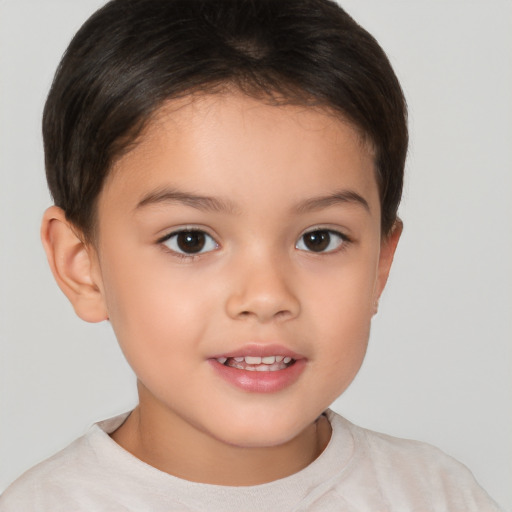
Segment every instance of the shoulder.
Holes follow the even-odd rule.
[[[498,506],[480,486],[469,469],[457,460],[430,444],[413,440],[399,438],[369,430],[355,425],[335,413],[331,413],[330,419],[334,430],[336,423],[351,431],[354,441],[354,450],[351,464],[353,473],[361,472],[361,482],[371,481],[373,487],[378,489],[383,501],[393,505],[400,503],[402,507],[398,510],[423,510],[476,512],[499,511]]]
[[[462,464],[436,447],[424,442],[400,438],[370,430],[356,425],[335,413],[331,413],[330,420],[333,425],[342,425],[350,431],[353,437],[356,448],[356,456],[371,459],[375,466],[394,470],[399,472],[416,473],[433,476],[437,475],[442,477],[445,473],[451,477],[458,476],[465,478],[473,478],[471,472]]]
[[[114,425],[122,421],[126,414],[93,426],[86,435],[79,438],[65,448],[46,460],[31,468],[10,485],[0,497],[0,512],[22,511],[29,512],[53,510],[53,512],[75,510],[80,510],[78,506],[86,489],[91,490],[97,482],[103,479],[98,463],[108,430],[104,430],[105,426]]]
[[[59,489],[68,487],[79,478],[80,459],[84,449],[85,438],[79,438],[65,449],[35,466],[22,475],[12,484],[7,489],[0,497],[0,512],[7,512],[21,510],[31,511],[38,510],[43,506],[47,506],[46,502],[49,496],[59,495]]]

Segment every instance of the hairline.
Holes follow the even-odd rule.
[[[296,94],[286,94],[277,90],[264,90],[253,84],[244,87],[232,79],[220,82],[207,83],[197,87],[185,90],[178,94],[170,96],[155,104],[154,108],[145,116],[138,120],[124,136],[115,141],[119,146],[107,168],[99,191],[91,205],[90,223],[87,229],[75,228],[82,234],[82,238],[86,244],[95,246],[98,240],[99,218],[98,203],[107,181],[113,177],[111,173],[116,173],[116,164],[124,157],[141,144],[143,139],[154,123],[164,115],[169,115],[169,106],[176,105],[175,111],[192,104],[196,101],[212,96],[224,96],[239,94],[260,101],[264,104],[277,107],[294,106],[315,110],[331,117],[336,121],[351,127],[355,132],[362,149],[368,151],[373,160],[374,168],[374,175],[379,192],[379,206],[382,215],[381,186],[381,177],[377,163],[376,145],[367,132],[347,115],[343,110],[317,98],[298,87],[287,87],[288,92]]]

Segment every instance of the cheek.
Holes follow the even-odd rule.
[[[339,397],[347,388],[353,380],[361,367],[367,350],[370,331],[371,313],[362,313],[360,308],[352,302],[346,307],[338,302],[338,308],[331,306],[329,310],[324,311],[324,319],[331,319],[330,321],[326,320],[320,328],[321,332],[319,338],[324,347],[320,356],[312,361],[316,375],[322,375],[319,396],[325,396],[327,402],[330,403]],[[368,305],[363,303],[362,307],[369,311]]]
[[[205,308],[201,301],[192,301],[195,286],[169,271],[169,265],[161,264],[153,258],[151,262],[145,261],[143,257],[131,259],[117,258],[117,266],[104,273],[105,287],[108,291],[106,298],[110,319],[120,345],[129,360],[144,358],[146,353],[151,358],[167,360],[178,355],[183,345],[196,343],[195,338],[200,327],[198,318]]]
[[[333,332],[341,332],[350,328],[358,330],[367,328],[372,315],[374,291],[377,278],[377,265],[376,258],[362,257],[357,253],[355,258],[348,259],[337,267],[333,266],[326,267],[316,274],[313,279],[309,278],[309,293],[307,294],[309,307],[315,310],[317,315],[324,320]]]
[[[106,300],[111,322],[117,329],[124,328],[128,333],[134,327],[142,329],[152,327],[161,315],[157,308],[164,302],[159,296],[163,290],[154,288],[154,279],[143,263],[134,261],[118,260],[118,265],[103,274],[107,292]],[[126,326],[130,325],[131,329]]]
[[[314,362],[319,373],[326,376],[325,382],[333,382],[340,393],[347,386],[360,368],[366,352],[373,313],[373,293],[376,276],[372,260],[369,265],[352,265],[336,273],[332,273],[329,278],[315,286],[310,296],[309,309],[311,316],[309,323],[315,327],[314,337],[319,348],[318,357]]]

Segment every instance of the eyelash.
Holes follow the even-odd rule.
[[[166,235],[157,241],[157,245],[164,245],[166,250],[172,253],[176,257],[189,260],[191,261],[196,259],[205,253],[210,252],[219,247],[219,245],[212,236],[202,229],[193,227],[187,227],[185,228],[176,230]],[[180,234],[186,234],[184,233],[193,234],[197,234],[210,240],[214,243],[215,247],[206,251],[202,248],[195,253],[191,253],[181,252],[168,246],[166,243],[175,237],[177,238]]]
[[[333,254],[341,251],[347,248],[347,246],[352,240],[342,232],[332,229],[320,227],[314,227],[316,228],[310,229],[302,234],[296,244],[296,248],[312,254],[320,254],[324,255],[329,254]],[[301,242],[304,244],[304,240],[307,235],[316,234],[320,233],[329,235],[328,244],[330,245],[332,241],[333,236],[338,238],[339,242],[336,248],[328,250],[316,251],[312,250],[302,249],[298,247]]]
[[[157,240],[157,245],[164,245],[166,250],[172,253],[176,257],[186,259],[190,261],[194,260],[206,253],[211,252],[219,247],[219,245],[212,236],[202,229],[193,227],[187,227],[172,232]],[[316,227],[303,233],[295,244],[295,248],[302,251],[313,254],[332,254],[346,249],[347,245],[351,243],[351,239],[339,231],[327,228]],[[170,247],[165,243],[184,233],[199,235],[210,240],[209,244],[213,241],[214,247],[204,251],[202,246],[196,253],[179,252],[181,251]],[[320,233],[329,235],[328,243],[330,246],[333,236],[339,239],[338,246],[332,249],[317,251],[300,248],[299,245],[301,244],[305,246],[304,239],[307,235],[316,234]],[[320,239],[320,242],[325,241]]]

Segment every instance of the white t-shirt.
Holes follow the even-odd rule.
[[[288,477],[262,485],[242,487],[219,486],[190,482],[160,471],[139,460],[115,443],[108,435],[121,425],[127,414],[94,425],[88,433],[54,456],[31,469],[10,486],[0,498],[0,512],[110,512],[115,511],[154,512],[188,511],[205,512],[297,512],[301,511],[336,512],[366,511],[371,512],[492,512],[500,509],[477,483],[467,468],[439,450],[424,443],[396,438],[357,427],[332,411],[326,411],[333,430],[331,440],[322,454],[305,469]]]

